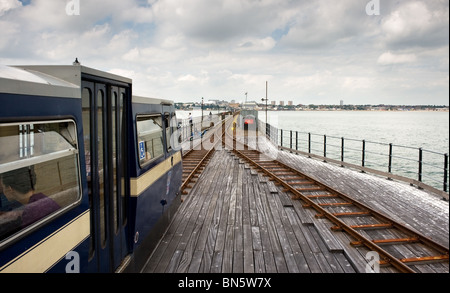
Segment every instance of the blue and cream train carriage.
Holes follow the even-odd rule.
[[[127,78],[78,65],[68,66],[0,66],[0,272],[99,272],[138,271],[145,265],[145,261],[167,226],[180,203],[179,189],[181,185],[182,170],[181,153],[178,145],[175,110],[171,101],[132,96],[132,80]]]

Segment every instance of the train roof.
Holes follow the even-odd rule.
[[[174,102],[170,100],[155,98],[146,97],[133,95],[132,100],[133,103],[147,104],[164,105],[174,105]]]
[[[67,66],[63,65],[45,66],[34,65],[28,66],[8,66],[0,65],[0,93],[21,94],[45,96],[63,97],[72,98],[81,98],[81,76],[84,74],[114,80],[119,82],[131,84],[132,80],[128,78],[79,65],[71,65]]]

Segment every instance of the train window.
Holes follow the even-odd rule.
[[[60,121],[56,122],[45,122],[14,124],[0,124],[0,185],[0,242],[26,229],[34,227],[51,216],[61,212],[79,201],[81,193],[79,175],[78,150],[75,125],[73,121]]]
[[[181,148],[180,144],[182,140],[181,136],[181,132],[178,128],[178,123],[177,118],[175,113],[173,113],[170,120],[170,127],[172,128],[172,132],[170,137],[168,138],[170,142],[171,148],[177,151],[179,151]]]
[[[166,145],[167,151],[171,151],[172,148],[171,141],[172,130],[170,126],[171,126],[170,123],[171,123],[170,114],[166,112],[164,118],[165,122],[164,126],[165,124],[166,141]]]
[[[149,116],[146,115],[142,116],[137,116],[138,146],[139,161],[141,166],[145,165],[155,159],[160,157],[164,154],[163,139],[163,131],[162,120],[161,116]]]

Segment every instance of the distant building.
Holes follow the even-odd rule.
[[[288,105],[291,106],[293,106],[293,101],[288,101]]]
[[[284,106],[285,104],[285,102],[284,101],[280,101],[280,106]]]
[[[230,103],[229,106],[230,107],[234,109],[238,109],[240,106],[240,104],[238,103]]]
[[[276,101],[271,101],[271,105],[274,106],[276,106]]]
[[[249,101],[245,103],[243,103],[242,108],[245,109],[253,110],[257,108],[257,103],[254,101]]]
[[[344,106],[344,101],[342,100],[340,100],[340,105],[341,107]]]

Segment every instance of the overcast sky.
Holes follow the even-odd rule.
[[[297,104],[338,104],[341,99],[347,104],[398,104],[449,105],[449,0],[443,0],[338,0],[141,0],[0,0],[0,64],[71,64],[77,56],[83,65],[133,78],[134,94],[185,102],[218,99],[243,101],[247,91],[249,100],[261,100],[265,95],[265,82],[269,81],[269,100],[293,101]]]

